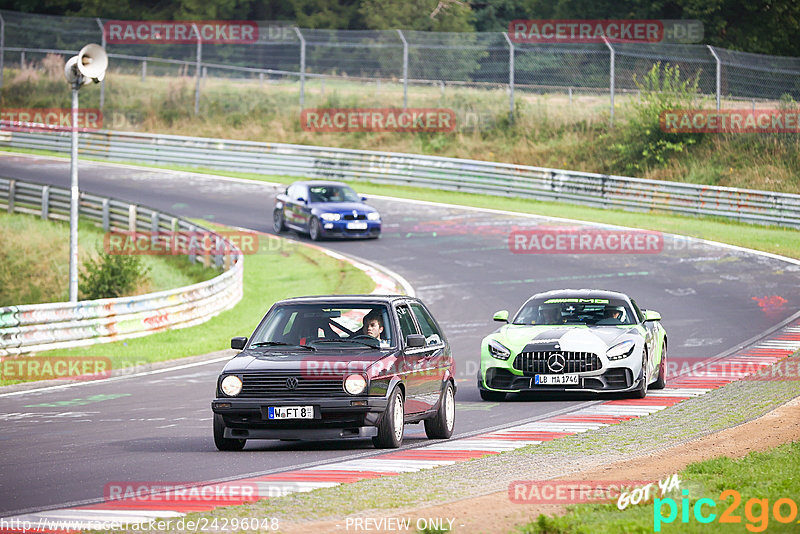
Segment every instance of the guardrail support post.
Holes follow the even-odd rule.
[[[515,51],[513,43],[510,39],[507,32],[502,32],[509,46],[509,121],[513,124],[514,104],[514,85],[515,63]]]
[[[128,224],[129,232],[135,233],[137,229],[137,206],[134,204],[130,204],[128,211]]]
[[[714,49],[711,45],[706,45],[716,61],[716,86],[715,90],[716,94],[716,110],[719,111],[721,103],[721,61],[718,55]]]
[[[141,80],[144,82],[146,80],[147,72],[147,60],[143,60],[142,62],[141,75]]]
[[[49,198],[50,186],[45,185],[42,189],[41,208],[41,218],[46,221],[49,217]]]
[[[16,184],[16,180],[9,180],[9,193],[7,209],[9,214],[14,212],[14,203]]]
[[[403,109],[407,109],[407,105],[408,75],[408,44],[401,30],[397,28],[397,32],[403,44]]]
[[[613,129],[614,117],[614,107],[615,85],[615,51],[606,37],[603,35],[603,40],[610,52],[610,120],[609,127]]]
[[[299,39],[301,44],[300,53],[300,106],[301,112],[304,108],[304,91],[305,85],[306,63],[306,42],[299,28],[298,27],[294,27],[295,32]],[[262,74],[262,81],[263,79],[263,72]]]
[[[110,202],[108,198],[103,198],[102,203],[102,227],[104,231],[108,232],[110,229]]]
[[[3,86],[4,78],[3,74],[4,68],[5,44],[5,24],[4,19],[0,13],[0,88],[4,87]]]
[[[104,50],[106,50],[107,44],[106,39],[106,35],[104,30],[103,25],[99,17],[95,19],[101,31],[101,45]],[[100,84],[100,101],[99,106],[101,113],[104,109],[105,91],[105,77]]]

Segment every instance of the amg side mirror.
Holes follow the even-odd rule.
[[[248,339],[247,337],[233,337],[230,344],[231,348],[235,350],[240,350],[244,349]]]
[[[644,313],[645,321],[660,321],[661,319],[661,315],[657,312],[653,310],[644,310]]]
[[[508,315],[509,315],[507,310],[502,310],[496,312],[493,317],[494,322],[495,321],[504,322],[508,323]]]

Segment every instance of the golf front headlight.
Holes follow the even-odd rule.
[[[489,340],[488,345],[488,350],[490,355],[495,358],[501,360],[506,360],[511,356],[510,350],[498,342],[493,340]]]
[[[221,389],[223,393],[227,396],[236,396],[241,392],[242,388],[242,383],[241,379],[237,376],[233,375],[229,375],[224,378],[221,383]]]
[[[340,214],[336,213],[322,213],[320,216],[321,219],[325,221],[331,222],[340,220],[341,216]]]
[[[626,340],[608,349],[606,355],[610,361],[622,359],[628,356],[632,353],[635,344],[633,340]]]
[[[363,392],[366,388],[367,383],[365,378],[359,374],[354,374],[346,377],[344,383],[344,388],[346,392],[352,395],[357,395]]]
[[[380,214],[377,212],[371,212],[367,214],[367,219],[371,221],[376,221],[380,220]]]

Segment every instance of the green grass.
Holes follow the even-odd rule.
[[[669,533],[748,532],[798,532],[798,517],[788,524],[777,521],[773,512],[774,504],[780,499],[790,498],[797,506],[800,493],[800,442],[792,442],[766,452],[749,454],[738,460],[723,457],[692,464],[679,474],[682,490],[688,491],[688,506],[682,502],[682,494],[678,492],[665,496],[663,500],[674,499],[677,516],[671,523],[660,522],[660,532]],[[670,517],[669,504],[643,503],[632,505],[621,512],[614,503],[589,503],[570,506],[564,516],[539,516],[536,520],[513,531],[517,533],[529,534],[546,533],[604,534],[654,532],[656,517]],[[718,504],[712,509],[707,503],[702,506],[702,514],[716,513],[716,519],[708,524],[700,524],[692,513],[695,503],[702,498],[709,498]],[[729,508],[733,517],[739,517],[740,525],[720,523],[720,515]],[[733,495],[719,498],[725,490],[734,490],[740,494],[740,502],[736,507]],[[750,499],[767,499],[768,509],[764,510]],[[681,509],[691,507],[687,521],[683,523]],[[787,517],[790,513],[789,505],[783,505],[781,513]]]
[[[233,308],[200,325],[182,329],[174,329],[138,338],[77,348],[48,351],[41,356],[90,356],[109,357],[114,369],[202,354],[229,348],[231,336],[249,336],[262,317],[275,301],[293,296],[327,294],[347,294],[370,293],[375,285],[363,272],[347,263],[305,246],[284,240],[280,248],[267,245],[268,237],[262,235],[258,254],[245,255],[244,274],[244,294],[242,300]],[[0,380],[0,386],[17,382]]]
[[[5,306],[64,301],[68,300],[69,256],[69,226],[66,222],[47,220],[28,214],[8,214],[0,212],[0,306]],[[140,256],[143,266],[149,271],[146,277],[131,294],[135,295],[181,287],[212,278],[219,274],[217,270],[190,263],[183,257],[151,256]],[[102,249],[104,231],[91,223],[82,220],[79,225],[79,265]]]

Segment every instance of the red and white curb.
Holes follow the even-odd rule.
[[[673,378],[666,389],[650,391],[645,399],[610,400],[568,413],[467,438],[438,442],[422,447],[386,453],[363,459],[341,461],[319,466],[263,476],[240,479],[226,484],[238,484],[256,488],[254,498],[235,500],[227,496],[207,499],[202,490],[211,485],[203,483],[193,487],[188,494],[155,499],[156,494],[144,498],[109,501],[98,504],[21,515],[0,519],[0,532],[61,532],[95,528],[101,522],[115,522],[127,526],[148,523],[157,518],[176,519],[192,512],[201,512],[258,499],[314,490],[362,480],[424,470],[503,452],[609,426],[656,412],[693,397],[697,397],[731,382],[753,376],[755,370],[768,367],[800,349],[800,321],[796,321],[754,345],[724,360],[727,370],[723,373],[706,372],[700,376],[686,375]],[[7,528],[15,523],[19,528]]]

